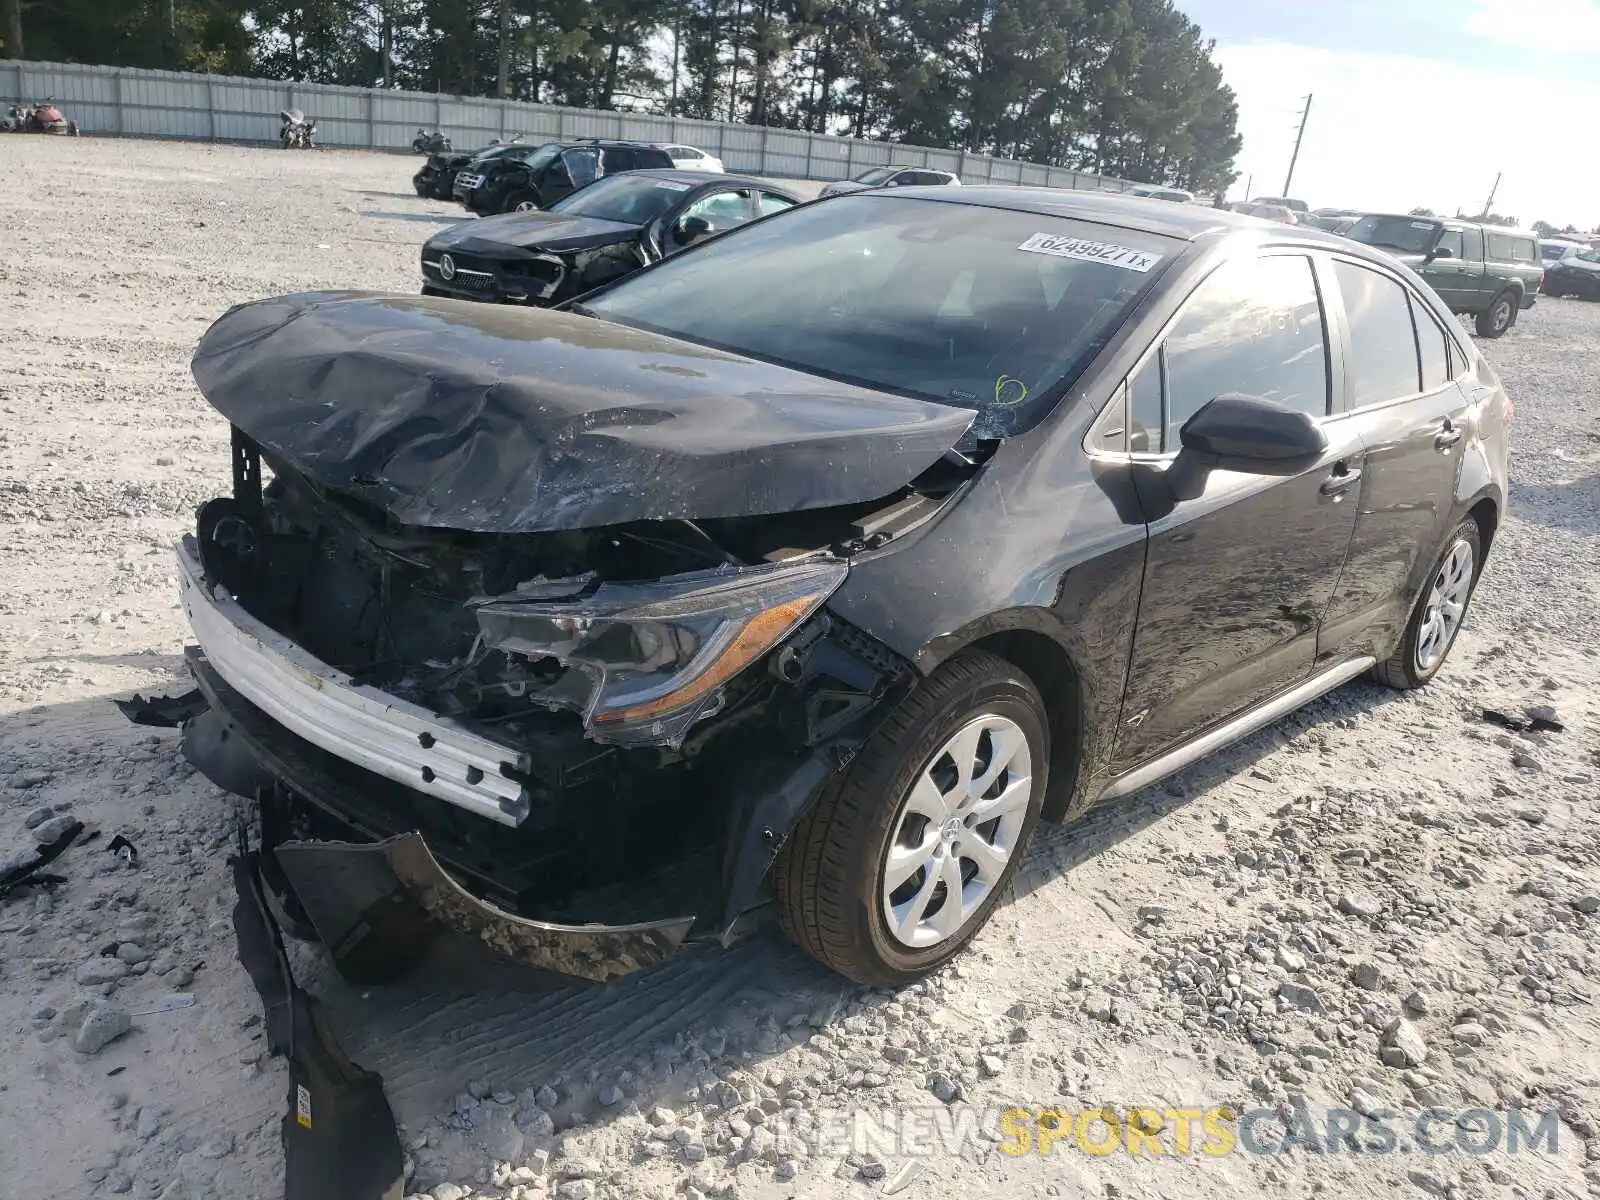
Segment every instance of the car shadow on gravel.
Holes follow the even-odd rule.
[[[474,219],[472,215],[464,212],[460,214],[430,214],[367,210],[362,210],[359,215],[369,218],[443,225],[455,225]]]
[[[1285,802],[1292,797],[1271,771],[1260,768],[1260,761],[1322,723],[1351,718],[1400,700],[1398,692],[1368,682],[1352,682],[1160,782],[1129,796],[1103,802],[1062,824],[1041,826],[1033,835],[1028,856],[1013,885],[1016,897],[1021,898],[1185,806],[1204,801],[1213,788],[1230,783],[1271,795],[1280,791]]]
[[[1568,482],[1556,484],[1541,484],[1513,481],[1511,492],[1512,514],[1519,519],[1588,537],[1600,537],[1600,472],[1593,472]]]

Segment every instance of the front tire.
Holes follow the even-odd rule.
[[[1465,619],[1482,565],[1481,533],[1476,521],[1468,517],[1454,529],[1429,574],[1394,655],[1373,669],[1376,680],[1400,691],[1423,687],[1441,669]]]
[[[986,923],[1017,871],[1048,785],[1049,737],[1043,703],[1035,686],[1010,663],[986,652],[965,651],[941,667],[887,717],[850,766],[834,780],[788,840],[775,863],[774,880],[782,928],[801,948],[829,968],[867,986],[899,986],[928,975],[954,958]]]
[[[1514,292],[1508,290],[1496,295],[1488,308],[1477,316],[1475,324],[1478,334],[1486,338],[1499,338],[1514,324],[1519,305],[1519,299]]]
[[[525,212],[540,211],[540,206],[538,196],[530,191],[513,192],[505,201],[501,212]]]

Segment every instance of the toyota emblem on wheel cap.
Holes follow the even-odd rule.
[[[455,265],[451,256],[447,253],[441,256],[439,263],[439,270],[441,278],[446,281],[452,280],[456,271]]]

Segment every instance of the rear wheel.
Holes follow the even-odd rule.
[[[1442,666],[1464,621],[1481,568],[1481,535],[1477,522],[1469,518],[1457,526],[1448,538],[1410,617],[1398,648],[1390,658],[1373,669],[1374,677],[1388,686],[1404,690],[1421,687],[1432,678]]]
[[[1005,659],[971,650],[946,663],[888,717],[849,767],[827,790],[789,838],[775,866],[774,881],[782,923],[789,936],[822,964],[860,983],[895,987],[927,975],[955,957],[984,925],[1014,876],[1039,812],[1047,782],[1049,741],[1042,701],[1032,683]]]
[[[1495,338],[1503,335],[1514,323],[1520,299],[1514,292],[1507,290],[1495,296],[1488,308],[1476,317],[1476,330],[1482,337]]]

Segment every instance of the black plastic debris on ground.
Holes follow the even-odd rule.
[[[1524,714],[1513,714],[1491,708],[1484,708],[1481,713],[1482,720],[1518,732],[1564,732],[1565,726],[1554,709],[1548,706],[1529,707]]]
[[[116,834],[106,847],[106,852],[117,855],[129,866],[138,866],[138,850],[132,841],[122,834]]]
[[[350,1062],[342,1053],[322,1017],[316,999],[295,984],[279,930],[267,904],[258,853],[241,846],[239,854],[229,860],[238,894],[233,916],[240,957],[263,1003],[268,1051],[288,1059],[290,1082],[282,1133],[285,1152],[285,1200],[401,1200],[404,1191],[403,1154],[394,1120],[378,1076]]]
[[[73,821],[51,842],[38,846],[35,854],[32,858],[16,864],[0,875],[0,898],[16,889],[28,886],[54,886],[65,881],[63,876],[40,873],[42,868],[58,858],[79,836],[85,828],[81,821]]]
[[[134,724],[163,728],[178,728],[208,708],[207,702],[198,688],[174,697],[147,697],[137,694],[127,700],[115,700],[116,705],[126,718]]]

